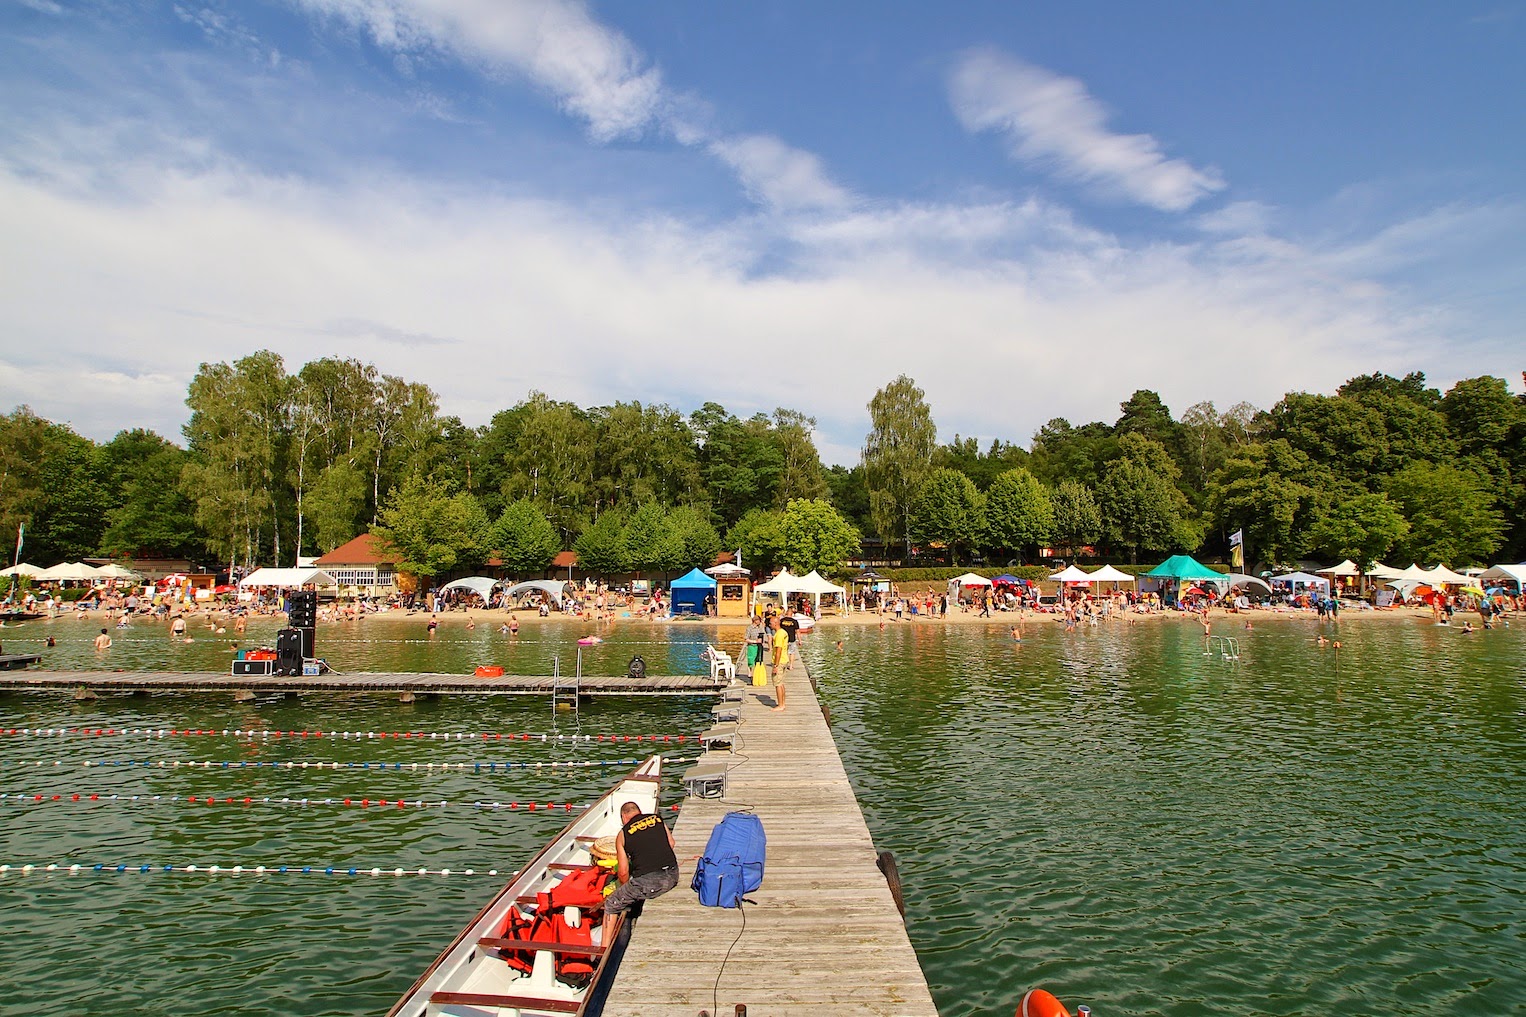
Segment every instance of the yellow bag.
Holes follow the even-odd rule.
[[[767,670],[764,664],[760,662],[754,665],[752,673],[752,686],[765,686],[768,684],[767,677]]]

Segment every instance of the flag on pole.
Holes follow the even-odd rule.
[[[12,565],[19,564],[21,554],[24,542],[24,522],[18,523],[18,537],[16,546],[15,557]]]
[[[1244,568],[1243,528],[1230,535],[1229,540],[1231,551],[1231,562],[1236,570],[1243,572]]]

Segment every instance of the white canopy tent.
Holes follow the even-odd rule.
[[[1049,576],[1049,580],[1066,583],[1091,584],[1094,580],[1094,576],[1085,572],[1073,564],[1063,570]]]
[[[1379,562],[1377,562],[1363,574],[1367,576],[1382,579],[1392,579],[1401,575],[1403,570],[1396,569]]]
[[[1226,588],[1231,589],[1237,586],[1259,586],[1268,593],[1273,593],[1271,586],[1263,579],[1244,573],[1230,573],[1225,575]]]
[[[1426,583],[1431,581],[1430,571],[1423,568],[1416,563],[1412,563],[1410,567],[1396,572],[1387,578],[1415,581],[1419,583]]]
[[[1493,581],[1512,581],[1526,588],[1526,562],[1518,564],[1505,564],[1495,565],[1484,571],[1477,577],[1480,581],[1486,582]]]
[[[485,605],[489,600],[493,587],[499,585],[499,581],[488,577],[474,576],[460,579],[448,583],[441,587],[442,592],[454,590],[466,590],[476,594],[482,599]]]
[[[267,567],[257,569],[239,582],[240,588],[252,588],[256,587],[290,589],[298,589],[309,585],[322,588],[335,587],[337,582],[329,573],[317,568],[286,568]]]
[[[32,578],[36,578],[44,571],[42,568],[23,562],[4,569],[0,571],[0,577],[13,576],[22,576]]]
[[[1470,577],[1454,571],[1444,565],[1439,564],[1434,568],[1428,571],[1426,575],[1426,581],[1433,585],[1441,584],[1458,585],[1465,585],[1473,582]]]
[[[800,587],[798,591],[813,596],[814,616],[821,617],[820,603],[823,595],[836,597],[839,608],[845,607],[847,602],[847,592],[845,588],[831,582],[820,575],[815,569],[799,579]]]
[[[97,578],[110,579],[138,580],[142,578],[140,574],[117,563],[113,562],[97,568]]]
[[[1338,564],[1323,569],[1315,570],[1318,575],[1340,577],[1354,577],[1361,574],[1360,569],[1352,560],[1346,559]]]
[[[801,577],[795,576],[786,568],[773,578],[754,587],[754,593],[777,596],[784,596],[791,592],[796,592],[798,583]]]
[[[948,581],[951,586],[988,587],[993,585],[992,581],[985,577],[972,573],[967,573]]]
[[[506,588],[504,592],[504,598],[506,602],[526,592],[542,592],[551,598],[556,605],[560,608],[564,600],[564,592],[567,582],[562,580],[532,580],[515,584]]]
[[[1136,577],[1117,569],[1110,565],[1105,565],[1087,576],[1090,581],[1096,583],[1106,582],[1121,583],[1136,583]]]
[[[98,572],[95,568],[82,562],[66,563],[58,564],[39,573],[34,577],[42,580],[65,581],[88,581],[97,578]]]
[[[729,561],[703,570],[708,575],[720,577],[747,576],[751,575],[750,570]]]
[[[1296,588],[1300,586],[1319,586],[1327,588],[1331,585],[1328,580],[1320,576],[1304,572],[1293,572],[1273,577],[1272,582],[1277,583],[1286,583]]]

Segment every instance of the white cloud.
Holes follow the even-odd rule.
[[[1115,134],[1106,127],[1106,111],[1079,81],[992,50],[975,50],[962,55],[949,78],[950,101],[961,123],[970,131],[999,131],[1007,137],[1013,156],[1024,162],[1053,168],[1061,176],[1101,186],[1130,199],[1161,210],[1182,211],[1225,185],[1221,177],[1212,170],[1199,170],[1183,160],[1165,158],[1158,141],[1151,136]]]
[[[603,141],[640,134],[661,117],[667,101],[659,72],[650,66],[623,35],[592,20],[583,4],[550,0],[296,0],[299,5],[365,29],[379,46],[402,53],[433,51],[445,53],[490,73],[516,72],[550,93],[565,111],[585,121],[593,138]]]
[[[329,186],[258,174],[214,155],[188,166],[172,144],[161,159],[91,159],[94,176],[67,162],[0,168],[0,408],[26,402],[99,438],[136,424],[179,435],[185,386],[199,365],[273,348],[293,369],[318,356],[354,356],[438,390],[445,410],[478,425],[534,388],[590,406],[633,397],[690,409],[711,398],[742,414],[786,405],[818,417],[828,454],[851,455],[866,429],[865,404],[877,387],[904,371],[925,388],[946,438],[956,431],[1023,441],[1050,416],[1109,420],[1134,388],[1154,388],[1177,410],[1201,399],[1268,405],[1288,390],[1330,390],[1355,373],[1428,370],[1437,382],[1457,369],[1458,343],[1440,343],[1447,320],[1410,309],[1368,278],[1343,268],[1342,257],[1372,262],[1374,237],[1325,250],[1284,241],[1133,244],[1075,223],[1065,210],[1041,203],[906,205],[819,212],[801,221],[752,220],[706,225],[376,175]],[[1511,374],[1516,358],[1498,349],[1467,358],[1467,373]]]
[[[780,210],[836,209],[850,204],[850,194],[828,179],[816,155],[791,147],[774,137],[763,134],[716,140],[709,145],[710,151],[735,171],[749,194],[763,203]]]

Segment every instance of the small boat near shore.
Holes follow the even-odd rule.
[[[600,943],[599,907],[573,904],[598,885],[594,851],[597,841],[613,838],[621,828],[620,807],[634,801],[644,814],[657,811],[662,756],[651,756],[566,826],[476,915],[389,1012],[388,1017],[493,1017],[502,1013],[530,1017],[585,1013],[587,1003],[610,975],[608,944]]]

